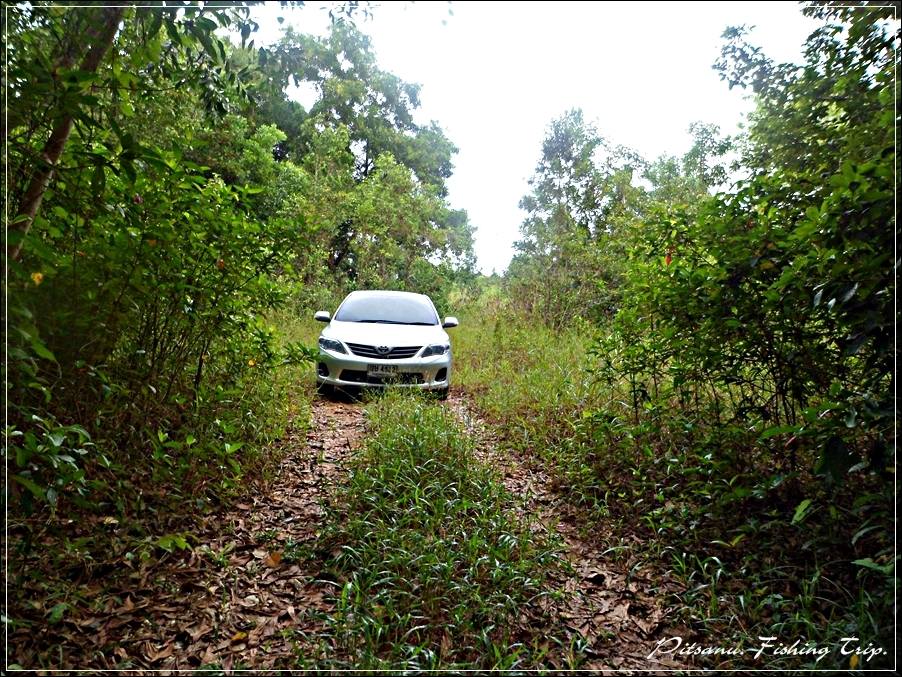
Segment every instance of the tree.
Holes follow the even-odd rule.
[[[350,132],[349,147],[355,154],[357,179],[362,180],[374,170],[376,161],[383,153],[391,153],[396,160],[414,172],[419,182],[432,186],[439,197],[446,196],[445,180],[452,174],[451,158],[457,150],[434,121],[429,126],[420,126],[414,120],[414,110],[419,107],[419,85],[410,84],[378,67],[369,38],[350,24],[336,24],[325,38],[300,35],[289,28],[272,58],[284,74],[278,80],[282,83],[306,81],[315,85],[320,96],[308,114],[332,124],[343,124]],[[290,142],[302,152],[309,140],[302,132],[301,142]]]
[[[644,191],[633,183],[635,174],[646,164],[635,152],[627,148],[610,146],[584,118],[580,110],[571,110],[551,123],[542,147],[542,155],[531,182],[532,192],[521,200],[520,207],[528,213],[521,226],[522,239],[515,244],[517,250],[508,275],[525,305],[553,324],[562,323],[577,313],[599,318],[614,311],[622,264],[623,245],[631,224],[640,214]]]
[[[703,153],[720,151],[719,142],[706,129],[684,163],[686,183],[681,183],[673,158],[652,165],[652,173],[665,188],[663,204],[648,213],[641,236],[636,240],[617,333],[634,360],[625,369],[649,393],[665,371],[671,371],[674,393],[685,387],[706,393],[719,413],[721,397],[729,400],[731,414],[767,429],[782,430],[816,451],[815,471],[837,482],[861,460],[880,472],[888,452],[894,383],[892,279],[896,259],[890,225],[894,219],[894,68],[891,49],[899,39],[887,30],[885,9],[812,7],[805,12],[832,21],[808,37],[805,65],[774,64],[744,40],[742,30],[728,30],[719,69],[731,83],[750,87],[757,93],[757,106],[741,151],[746,177],[729,192],[706,198],[702,189],[717,179]],[[648,318],[654,318],[654,332],[647,332]]]
[[[73,92],[83,100],[81,82],[90,81],[113,42],[117,29],[125,10],[122,6],[93,8],[89,13],[73,13],[64,23],[64,32],[50,77],[53,89],[63,89],[59,104],[45,115],[52,129],[45,142],[16,207],[15,217],[11,223],[14,237],[8,244],[7,254],[10,259],[19,259],[23,242],[37,215],[45,193],[53,178],[62,153],[72,131],[75,116],[70,99]],[[17,27],[26,24],[32,17],[26,18],[14,10]],[[70,89],[62,86],[63,78],[70,74],[76,86]],[[21,73],[9,73],[12,83],[21,84]]]

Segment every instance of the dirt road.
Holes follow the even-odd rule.
[[[25,667],[121,669],[280,669],[329,658],[332,647],[325,620],[334,612],[330,600],[337,584],[317,565],[330,554],[314,551],[324,516],[321,505],[346,476],[347,463],[364,438],[366,427],[364,404],[317,397],[312,406],[312,425],[306,433],[295,429],[282,441],[284,455],[269,490],[204,518],[190,537],[190,547],[141,562],[111,559],[79,571],[74,582],[55,581],[57,586],[69,585],[71,603],[58,620],[46,621],[52,601],[41,601],[43,586],[33,580],[13,602],[12,617],[34,620],[10,633],[10,661]],[[663,587],[641,571],[627,572],[597,547],[565,500],[553,491],[550,476],[534,459],[512,455],[462,394],[455,394],[445,403],[474,438],[477,457],[497,470],[511,496],[510,509],[535,529],[555,532],[560,538],[569,570],[550,581],[563,594],[558,602],[544,596],[529,616],[547,618],[549,636],[566,637],[562,646],[552,650],[553,664],[566,665],[578,659],[586,669],[644,669],[677,667],[646,659],[657,640],[668,635],[666,610],[659,604]]]

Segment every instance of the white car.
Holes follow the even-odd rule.
[[[440,318],[430,298],[425,295],[405,292],[373,290],[351,292],[343,301],[332,318],[327,311],[319,311],[313,316],[316,320],[329,323],[321,333],[319,340],[320,352],[317,365],[317,386],[321,393],[337,388],[381,387],[392,385],[435,391],[444,399],[449,393],[452,360],[450,341],[445,329],[459,325],[455,317]]]

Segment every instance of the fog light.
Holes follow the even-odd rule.
[[[443,381],[447,379],[447,368],[441,368],[437,373],[435,379],[437,381]]]
[[[317,371],[318,375],[328,378],[329,372],[327,365],[320,361],[317,365]]]

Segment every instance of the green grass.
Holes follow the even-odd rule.
[[[473,442],[447,410],[415,394],[390,393],[367,406],[372,431],[364,450],[355,458],[348,485],[341,488],[331,505],[319,550],[332,553],[326,567],[336,581],[337,614],[329,621],[337,652],[329,659],[329,667],[351,666],[364,669],[513,668],[538,663],[549,638],[537,636],[521,614],[530,602],[542,594],[544,574],[556,559],[550,546],[537,540],[504,509],[511,500],[492,471],[473,458]]]
[[[593,336],[591,328],[579,318],[575,318],[570,328],[557,332],[529,318],[497,310],[462,317],[460,327],[451,331],[454,354],[454,383],[476,399],[482,412],[502,428],[509,444],[542,453],[559,438],[569,432],[567,422],[598,402],[598,394],[588,369],[591,365],[587,352]]]
[[[284,309],[273,313],[268,320],[277,327],[281,338],[283,342],[300,342],[310,346],[316,346],[318,337],[325,324],[313,319],[313,311],[295,310]]]
[[[558,332],[510,310],[500,299],[480,300],[453,335],[456,381],[501,434],[503,444],[551,470],[557,488],[575,505],[582,506],[585,533],[606,534],[596,545],[631,567],[650,568],[680,583],[683,589],[665,600],[673,610],[672,622],[693,629],[709,642],[755,646],[759,635],[775,635],[790,644],[801,636],[824,646],[838,647],[841,636],[859,637],[892,651],[892,575],[880,572],[891,565],[892,503],[878,478],[862,476],[842,487],[827,486],[809,473],[782,474],[768,464],[773,457],[757,445],[756,431],[718,423],[713,410],[709,417],[685,414],[678,403],[662,399],[642,402],[637,411],[621,383],[595,383],[591,371],[599,361],[589,353],[594,332],[577,318],[570,328]],[[746,667],[848,669],[850,660],[837,649],[815,665],[811,657],[777,657]],[[805,499],[812,499],[810,514],[793,523],[795,508]],[[893,662],[885,653],[858,667],[885,667]]]

